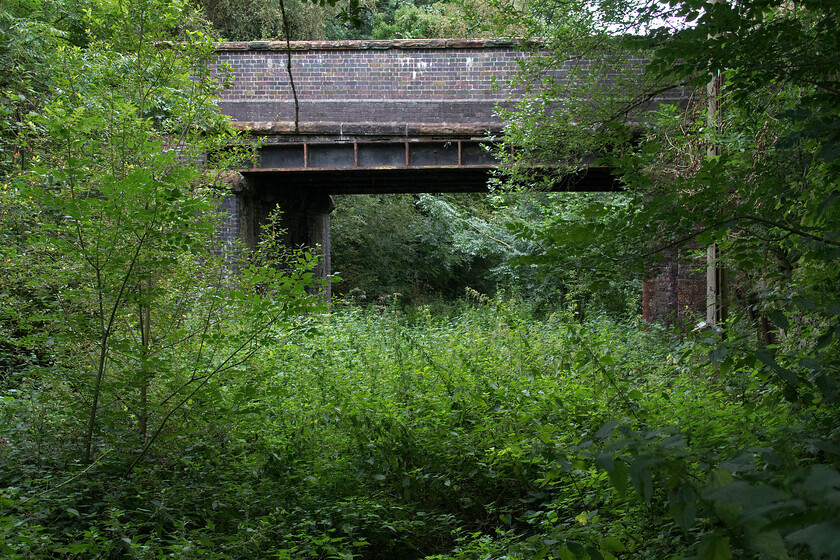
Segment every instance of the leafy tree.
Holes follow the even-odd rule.
[[[454,239],[459,224],[437,211],[444,202],[432,196],[366,195],[347,197],[339,202],[332,221],[333,253],[333,268],[341,274],[344,281],[337,287],[345,294],[357,294],[370,301],[396,293],[415,299],[435,294],[461,295],[464,285],[480,280],[478,274],[468,272],[472,262],[469,256],[459,252]]]
[[[781,461],[745,469],[741,476],[699,484],[670,472],[669,492],[676,492],[671,512],[692,511],[703,501],[718,511],[719,530],[707,532],[699,544],[699,558],[729,558],[731,545],[780,558],[807,550],[818,558],[834,543],[833,506],[821,501],[810,503],[811,519],[800,508],[787,515],[771,508],[759,514],[759,504],[779,504],[795,495],[803,477],[826,489],[836,477],[836,403],[840,373],[838,317],[840,225],[837,188],[840,168],[840,97],[838,93],[838,9],[837,2],[756,0],[735,3],[694,0],[675,0],[668,4],[607,2],[575,5],[540,2],[530,10],[513,12],[511,21],[522,22],[536,35],[548,34],[547,47],[522,76],[531,95],[510,117],[506,143],[517,148],[511,164],[550,164],[565,173],[587,166],[595,154],[614,167],[625,185],[626,203],[605,211],[601,202],[583,209],[575,220],[558,219],[528,234],[540,244],[542,260],[575,261],[592,270],[611,275],[630,266],[638,270],[664,251],[716,244],[731,278],[732,311],[723,336],[712,336],[703,347],[722,376],[753,365],[759,378],[775,387],[776,395],[806,409],[799,435],[777,444]],[[663,92],[681,87],[692,87],[695,95],[686,107],[660,103]],[[631,472],[650,452],[623,438],[631,450]],[[694,514],[677,520],[689,528]],[[619,462],[605,464],[612,477]],[[806,470],[812,462],[833,465]],[[660,457],[673,456],[658,447]],[[736,506],[742,514],[725,513]],[[557,9],[557,18],[544,15]]]
[[[481,29],[468,27],[464,16],[464,7],[458,2],[443,1],[430,3],[425,2],[391,1],[372,13],[371,36],[376,39],[423,38],[447,37],[456,38],[482,36]]]
[[[200,4],[215,30],[226,40],[239,41],[286,38],[286,29],[283,12],[279,2],[275,0],[201,0]],[[285,16],[288,20],[289,40],[320,40],[326,38],[326,27],[331,19],[338,15],[338,10],[324,3],[320,4],[297,0],[284,0]]]
[[[187,3],[165,0],[139,0],[112,6],[113,10],[91,15],[94,33],[85,46],[59,45],[49,57],[49,70],[54,74],[39,111],[27,114],[23,122],[29,162],[7,178],[5,194],[14,213],[26,215],[28,229],[19,232],[16,246],[10,247],[3,265],[19,283],[9,287],[43,294],[42,321],[49,324],[56,351],[32,382],[59,385],[74,402],[78,414],[69,427],[83,444],[78,458],[89,464],[107,445],[117,449],[130,466],[136,465],[174,420],[198,406],[200,399],[219,391],[220,378],[239,368],[271,336],[274,329],[315,304],[304,288],[311,286],[313,259],[305,253],[284,255],[287,266],[256,262],[239,265],[239,274],[230,278],[228,254],[215,239],[218,192],[224,192],[221,172],[245,155],[213,101],[220,79],[211,75],[208,62],[214,47],[202,30],[189,27],[195,15]],[[39,276],[22,283],[22,267],[31,265],[33,255]]]
[[[564,193],[513,193],[495,192],[491,194],[395,196],[379,195],[342,197],[332,218],[332,266],[342,274],[336,293],[363,302],[378,302],[395,293],[401,294],[405,301],[417,302],[430,298],[454,299],[463,297],[470,290],[493,296],[501,291],[529,302],[538,313],[551,313],[559,309],[573,308],[581,321],[588,315],[607,314],[618,318],[638,313],[640,275],[626,275],[616,279],[607,279],[571,261],[557,261],[546,255],[535,257],[541,246],[537,234],[559,220],[571,221],[592,200],[603,200],[605,209],[621,202],[622,197],[593,194],[587,197],[571,196]]]
[[[5,273],[1,289],[6,303],[2,316],[2,359],[5,365],[3,380],[14,385],[20,381],[23,371],[34,363],[47,363],[53,347],[45,310],[54,304],[53,289],[43,266],[49,266],[49,256],[34,250],[28,242],[32,227],[38,223],[36,203],[22,196],[10,178],[30,168],[36,155],[31,139],[38,133],[28,116],[41,112],[55,90],[54,54],[58,48],[69,45],[80,47],[87,44],[88,37],[83,30],[96,27],[92,17],[102,15],[101,6],[95,5],[86,10],[80,2],[0,2],[0,84],[3,94],[0,98],[0,173],[3,204],[2,219],[4,224],[0,249]]]
[[[338,17],[326,21],[327,39],[389,39],[412,38],[436,38],[440,37],[457,38],[484,37],[495,36],[489,23],[492,11],[487,3],[477,0],[443,0],[435,2],[424,0],[381,0],[365,2],[355,2],[351,0],[345,7],[342,2],[331,2],[339,7]]]
[[[337,1],[311,2],[304,0],[286,0],[282,3],[276,0],[202,0],[200,4],[215,30],[226,40],[252,40],[285,38],[284,8],[290,40],[324,40],[454,37],[475,36],[475,32],[467,31],[461,17],[463,11],[457,3],[445,1],[433,3],[389,0],[370,2],[351,1],[346,3]]]

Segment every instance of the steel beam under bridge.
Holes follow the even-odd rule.
[[[486,192],[490,172],[498,163],[492,152],[492,144],[486,140],[474,139],[400,139],[383,141],[309,142],[290,141],[266,145],[260,149],[257,164],[242,172],[250,184],[264,192],[303,191],[311,193],[344,194],[450,192]],[[558,181],[555,187],[556,191],[601,192],[618,190],[615,178],[607,167],[592,167],[584,172]]]

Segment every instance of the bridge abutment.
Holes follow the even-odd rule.
[[[680,252],[670,252],[665,254],[663,261],[649,265],[643,286],[642,301],[643,318],[649,322],[680,323],[696,319],[706,311],[706,275],[702,268],[702,263],[689,256],[690,250]]]
[[[238,212],[238,236],[247,248],[256,249],[266,226],[271,223],[272,215],[279,209],[280,242],[283,246],[295,249],[302,247],[315,252],[320,260],[314,271],[317,277],[326,278],[331,274],[330,249],[330,215],[336,206],[332,196],[325,192],[292,187],[276,183],[283,183],[282,178],[275,176],[264,176],[257,178],[242,178],[234,204]],[[324,286],[324,298],[329,299],[331,295],[330,284]]]

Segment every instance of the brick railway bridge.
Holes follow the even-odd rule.
[[[224,206],[228,216],[223,235],[239,238],[252,247],[269,212],[279,204],[290,245],[322,246],[323,256],[320,273],[330,272],[330,239],[329,216],[334,206],[332,194],[483,192],[495,160],[483,147],[491,136],[502,134],[503,122],[494,115],[496,106],[510,106],[523,92],[506,86],[527,54],[516,41],[503,39],[475,40],[431,39],[425,40],[355,41],[300,41],[291,43],[291,65],[299,111],[297,131],[295,124],[295,104],[288,73],[286,42],[224,42],[217,48],[217,64],[227,64],[236,76],[232,86],[221,94],[219,102],[222,112],[232,117],[236,125],[263,140],[256,165],[241,171],[241,177]],[[655,278],[645,283],[645,315],[652,320],[689,306],[701,311],[705,305],[705,280],[692,277],[678,263],[666,263]],[[594,167],[562,188],[574,191],[609,191],[617,188],[609,169]],[[684,92],[675,92],[664,102],[680,102]]]

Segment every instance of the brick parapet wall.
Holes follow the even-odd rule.
[[[343,133],[341,126],[372,134],[399,131],[399,126],[428,131],[453,129],[453,136],[466,128],[470,131],[499,131],[503,122],[493,115],[496,105],[511,103],[511,97],[522,94],[502,86],[513,77],[519,63],[527,54],[511,41],[404,40],[386,41],[292,42],[292,68],[300,109],[300,122],[304,127]],[[294,103],[287,73],[285,44],[277,42],[223,43],[217,53],[218,63],[225,63],[233,69],[235,80],[232,87],[222,92],[219,102],[223,111],[244,126],[265,134],[287,132],[294,117]]]
[[[504,123],[495,115],[496,107],[510,106],[524,96],[524,87],[512,89],[508,86],[523,62],[538,51],[523,49],[519,41],[508,39],[441,39],[383,41],[291,41],[292,67],[300,109],[300,131],[313,134],[408,135],[411,128],[421,135],[439,134],[457,136],[501,132]],[[294,130],[294,102],[286,68],[287,58],[286,43],[278,41],[220,43],[217,47],[217,62],[229,65],[235,76],[232,87],[222,92],[219,101],[222,111],[231,116],[241,128],[249,128],[256,134],[286,134]],[[569,61],[551,76],[561,82],[565,81],[570,66],[587,68],[591,62],[577,59]],[[687,92],[680,89],[663,93],[658,100],[668,103],[679,102],[687,97]],[[644,61],[640,59],[627,63],[641,67]]]

